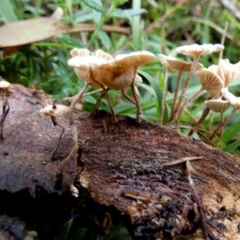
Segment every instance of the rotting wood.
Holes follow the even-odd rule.
[[[224,152],[214,147],[192,139],[173,130],[144,121],[138,125],[134,119],[118,116],[118,123],[112,123],[111,116],[102,111],[93,117],[88,113],[78,111],[73,115],[78,128],[81,145],[78,152],[78,156],[72,158],[68,165],[63,169],[63,180],[61,189],[55,189],[54,175],[60,162],[67,156],[74,144],[67,126],[67,119],[63,118],[58,121],[67,129],[56,155],[56,161],[50,161],[50,156],[58,139],[61,129],[54,127],[50,119],[39,115],[39,109],[52,102],[43,92],[24,88],[19,85],[14,85],[14,92],[9,99],[10,111],[4,126],[4,141],[0,142],[0,190],[14,193],[27,188],[33,197],[38,186],[51,194],[56,192],[61,194],[68,190],[69,186],[78,180],[80,187],[80,195],[83,188],[87,190],[93,199],[102,204],[112,206],[130,218],[132,225],[132,234],[135,239],[204,239],[202,232],[202,223],[206,224],[209,239],[240,239],[240,178],[239,173],[240,159]],[[190,159],[197,157],[202,158],[191,161],[191,178],[194,183],[194,191],[190,185],[184,162],[178,163],[184,159]],[[200,206],[196,199],[195,192],[201,202]],[[199,206],[204,216],[204,220],[199,213]],[[177,164],[166,166],[172,162]]]

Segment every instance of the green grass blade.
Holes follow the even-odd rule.
[[[5,23],[14,22],[12,21],[17,21],[18,19],[16,13],[15,15],[14,7],[10,0],[0,0],[0,14],[2,17]]]
[[[240,145],[240,140],[238,140],[232,143],[227,145],[223,150],[227,152],[234,152]]]
[[[223,140],[226,145],[232,138],[238,134],[239,134],[240,125],[240,121],[237,122],[230,127],[224,132],[222,140]]]

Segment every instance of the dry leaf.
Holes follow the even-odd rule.
[[[74,32],[86,32],[95,30],[95,24],[79,24],[71,25],[65,22],[61,21],[52,18],[44,17],[40,17],[42,18],[37,18],[8,23],[1,26],[0,29],[0,47],[4,48],[17,46],[31,43],[39,41],[53,37],[59,34],[69,33]],[[117,27],[115,26],[103,26],[101,29],[105,31],[116,32],[128,35],[130,32],[128,28]]]

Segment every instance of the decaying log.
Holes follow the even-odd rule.
[[[128,117],[118,116],[118,123],[113,123],[109,114],[102,112],[94,116],[88,113],[79,111],[74,114],[79,133],[80,145],[77,157],[73,156],[68,165],[64,168],[61,188],[56,188],[54,178],[58,166],[71,150],[74,143],[72,139],[66,118],[61,119],[61,124],[65,126],[66,130],[59,149],[56,154],[56,161],[50,161],[49,157],[58,139],[60,130],[57,126],[53,126],[51,120],[39,114],[39,110],[52,101],[43,92],[24,88],[19,85],[14,85],[14,92],[9,100],[11,109],[4,126],[4,133],[5,140],[0,143],[0,191],[16,192],[26,188],[34,196],[37,186],[50,193],[57,193],[61,194],[68,190],[70,185],[75,182],[80,192],[84,189],[88,191],[92,198],[101,204],[113,206],[123,214],[129,216],[132,224],[132,235],[137,239],[240,239],[240,159],[202,142],[194,140],[173,130],[144,121],[138,125],[134,119]],[[191,176],[186,172],[186,159],[191,161]]]

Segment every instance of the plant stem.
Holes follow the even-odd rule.
[[[164,83],[163,90],[162,105],[162,109],[161,114],[160,121],[159,125],[162,126],[163,124],[163,122],[165,111],[166,98],[167,94],[167,85],[168,75],[168,71],[165,72]]]
[[[133,45],[135,48],[136,49],[140,49],[140,43],[139,45],[141,37],[140,36],[140,15],[136,15],[138,16],[134,16],[132,22],[132,33],[133,41]],[[132,9],[135,10],[139,10],[141,7],[141,0],[133,0],[132,5]]]

